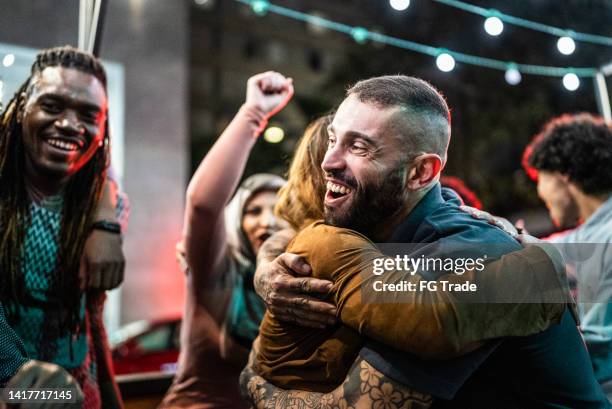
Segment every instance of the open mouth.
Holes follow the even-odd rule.
[[[57,138],[50,138],[46,140],[46,144],[47,143],[54,148],[64,151],[68,152],[72,152],[80,150],[80,145],[77,143],[63,139]]]
[[[258,238],[262,243],[268,239],[272,235],[269,233],[264,233],[260,235],[259,234]]]
[[[327,186],[328,196],[332,198],[333,199],[338,199],[348,195],[348,194],[352,193],[353,189],[328,181]]]

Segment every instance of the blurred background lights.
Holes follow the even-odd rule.
[[[354,27],[351,31],[351,35],[356,42],[360,44],[361,44],[365,43],[368,38],[369,34],[368,30],[362,27]]]
[[[15,58],[14,54],[6,54],[3,59],[2,62],[4,66],[5,67],[9,67],[13,65],[15,60]]]
[[[252,11],[259,16],[263,16],[267,13],[270,6],[269,2],[266,0],[255,0],[251,3]]]
[[[504,25],[501,19],[497,17],[493,16],[486,18],[484,25],[485,30],[489,35],[493,36],[497,36],[501,34],[504,28]]]
[[[441,53],[436,59],[436,64],[439,69],[444,72],[449,72],[453,70],[455,66],[455,61],[453,57],[449,54],[447,53]]]
[[[510,65],[506,71],[504,76],[507,83],[511,85],[516,85],[520,83],[522,79],[521,73],[520,72],[515,65]]]
[[[568,73],[564,75],[563,80],[563,84],[566,89],[570,91],[574,91],[579,88],[580,82],[580,81],[577,75],[573,73]]]
[[[266,129],[264,133],[264,140],[265,140],[270,143],[280,143],[284,138],[285,134],[283,129],[277,126],[271,126]]]
[[[408,8],[410,4],[410,0],[390,0],[389,2],[391,7],[396,10],[398,11],[402,11],[407,9]]]
[[[564,54],[565,55],[571,55],[575,50],[576,46],[574,41],[571,37],[565,36],[558,39],[557,43],[557,47],[560,53]]]
[[[199,6],[204,9],[212,9],[215,5],[215,0],[194,0],[195,4]]]

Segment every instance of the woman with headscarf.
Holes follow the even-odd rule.
[[[273,71],[252,76],[248,81],[246,102],[200,164],[188,186],[183,237],[179,249],[179,258],[183,257],[187,283],[186,301],[181,332],[181,351],[177,374],[160,407],[167,408],[245,408],[249,405],[241,399],[238,388],[238,376],[247,359],[251,344],[257,335],[259,323],[265,311],[265,306],[254,292],[253,281],[256,255],[262,243],[280,227],[273,213],[277,192],[285,182],[278,176],[266,174],[254,175],[244,181],[230,202],[230,198],[241,178],[248,158],[257,137],[265,127],[269,118],[284,107],[293,95],[292,80]]]

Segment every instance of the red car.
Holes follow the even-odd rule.
[[[120,375],[150,372],[174,374],[176,370],[179,352],[181,317],[175,317],[152,321],[139,321],[126,325],[111,336],[113,364],[116,375]]]

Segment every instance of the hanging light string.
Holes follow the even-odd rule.
[[[544,24],[505,14],[497,10],[487,9],[457,0],[432,0],[440,3],[475,14],[485,17],[489,17],[493,15],[497,17],[504,22],[514,25],[560,37],[569,37],[575,40],[579,41],[608,46],[612,46],[612,37],[609,37],[587,33],[577,32],[569,29],[565,29]]]
[[[573,73],[579,77],[594,77],[598,70],[593,67],[574,68],[521,64],[510,61],[505,61],[471,55],[442,48],[430,46],[368,30],[364,27],[354,26],[336,22],[322,17],[309,14],[273,4],[265,0],[234,0],[238,2],[250,6],[257,15],[263,16],[269,12],[296,20],[322,27],[349,35],[358,43],[363,43],[369,40],[392,46],[435,57],[445,53],[449,54],[456,60],[465,64],[505,71],[512,68],[526,74],[556,77],[562,77],[569,73]],[[450,1],[448,0],[435,0],[439,1]]]

